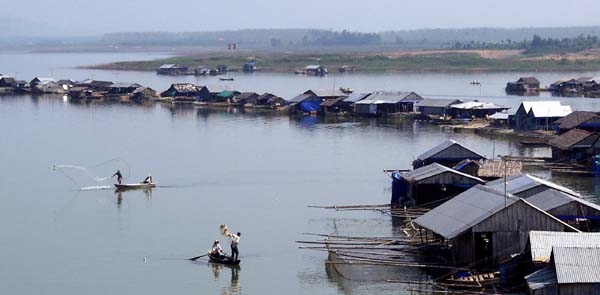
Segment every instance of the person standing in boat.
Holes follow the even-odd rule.
[[[112,175],[112,177],[117,176],[118,185],[119,184],[123,183],[122,182],[122,180],[123,178],[121,173],[120,170],[116,170],[118,171],[116,173]]]
[[[237,234],[229,233],[228,237],[230,238],[231,246],[231,257],[233,261],[239,260],[238,259],[239,253],[238,246],[241,234],[239,231]]]
[[[142,183],[147,184],[153,183],[152,182],[152,176],[150,175],[148,175]]]

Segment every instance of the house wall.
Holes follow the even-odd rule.
[[[577,284],[560,284],[558,288],[560,292],[557,294],[563,295],[571,295],[592,294],[600,294],[600,283],[593,284],[589,283],[585,284],[586,283],[581,283]],[[557,293],[545,293],[548,294],[555,294]]]
[[[527,242],[529,231],[533,230],[554,231],[568,231],[567,227],[562,223],[548,215],[521,201],[517,202],[487,218],[472,228],[473,233],[485,232],[489,232],[493,233],[493,258],[495,263],[507,258],[512,254],[522,252]]]
[[[446,114],[447,110],[447,108],[445,107],[439,107],[425,106],[422,106],[418,107],[420,112],[424,115],[435,115],[442,116]]]

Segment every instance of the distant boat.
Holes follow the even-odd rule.
[[[232,260],[231,257],[227,256],[217,256],[210,254],[208,256],[211,263],[221,264],[228,265],[238,265],[240,264],[240,260]]]
[[[232,77],[219,77],[219,80],[224,81],[234,81],[234,78]]]
[[[143,183],[123,184],[115,184],[116,189],[120,191],[129,190],[142,189],[146,189],[155,187],[158,184],[155,182],[151,182],[153,183]]]
[[[480,85],[481,84],[480,81],[476,80],[474,80],[469,83],[472,85]]]

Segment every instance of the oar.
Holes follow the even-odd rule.
[[[199,256],[188,259],[191,261],[194,261],[202,257],[204,257],[208,255],[209,254],[206,254]]]

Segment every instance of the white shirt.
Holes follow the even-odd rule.
[[[229,234],[229,237],[231,241],[232,246],[237,246],[239,243],[240,237],[234,234]]]

